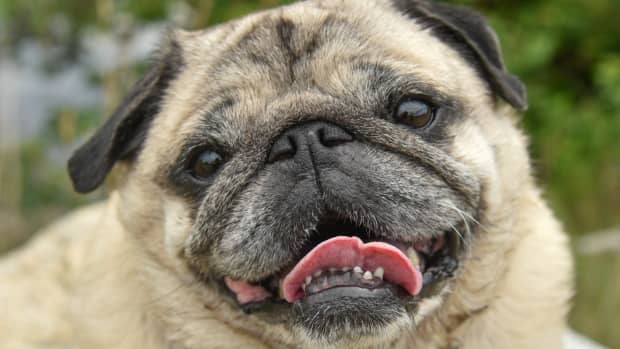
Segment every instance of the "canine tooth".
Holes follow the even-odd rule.
[[[319,270],[314,273],[314,277],[319,277],[322,273],[323,271],[321,270]]]
[[[306,292],[306,284],[304,284],[301,286],[303,291]]]
[[[371,272],[370,271],[366,271],[363,275],[363,278],[366,280],[372,280],[373,276]]]
[[[330,273],[332,273],[332,274],[336,272],[337,270],[337,268],[331,267],[333,268],[329,268]]]
[[[285,299],[284,295],[283,278],[281,278],[278,282],[278,294],[281,299]],[[305,285],[302,285],[302,288],[305,288]]]
[[[419,268],[420,265],[420,261],[417,253],[413,248],[409,247],[406,252],[407,256],[410,260],[412,263],[414,267]]]
[[[378,278],[382,280],[383,280],[384,273],[384,269],[381,267],[379,267],[374,271],[373,275]]]
[[[351,270],[351,268],[349,267],[344,267],[340,270],[342,270],[342,272],[347,272]]]
[[[305,281],[306,284],[310,284],[310,283],[312,280],[312,276],[306,276]]]
[[[355,266],[353,269],[353,270],[355,273],[359,273],[359,274],[363,273],[363,271],[361,267],[359,266]]]

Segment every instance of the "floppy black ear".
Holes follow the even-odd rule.
[[[461,6],[422,0],[392,0],[396,8],[430,29],[441,40],[456,49],[474,66],[488,83],[492,91],[517,109],[523,110],[527,109],[527,96],[525,86],[518,78],[507,71],[502,58],[499,42],[496,34],[482,15],[470,9]]]
[[[116,110],[86,143],[76,150],[68,162],[68,169],[75,191],[82,193],[86,193],[98,188],[117,161],[130,159],[136,155],[144,141],[148,129],[153,118],[159,111],[161,101],[170,82],[177,74],[183,64],[180,47],[174,38],[170,37],[167,42],[160,50],[154,63],[142,79],[135,84]]]

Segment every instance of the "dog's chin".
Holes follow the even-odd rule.
[[[372,289],[348,286],[329,289],[307,297],[295,303],[293,307],[293,327],[298,336],[305,339],[310,344],[323,347],[328,346],[343,346],[347,344],[376,344],[389,342],[394,339],[401,330],[412,322],[403,298],[398,295],[398,290],[391,287],[384,287]],[[371,339],[374,343],[369,343]]]

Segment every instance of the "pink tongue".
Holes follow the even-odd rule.
[[[282,287],[284,296],[287,301],[291,303],[305,296],[301,288],[306,276],[312,275],[315,271],[331,268],[338,268],[359,266],[364,269],[372,272],[381,266],[384,270],[384,280],[402,287],[412,295],[417,295],[422,287],[422,276],[419,270],[415,269],[406,255],[393,245],[382,242],[372,242],[364,244],[358,237],[352,237],[339,236],[325,241],[318,245],[303,258],[284,279]]]
[[[225,282],[229,289],[235,293],[237,300],[240,304],[243,304],[262,301],[272,296],[266,289],[260,286],[253,285],[247,282],[238,280],[234,280],[228,277],[225,277]]]

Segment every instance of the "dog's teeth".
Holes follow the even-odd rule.
[[[320,270],[316,271],[313,275],[315,276],[313,277],[318,277],[322,274],[322,270]]]
[[[351,270],[351,268],[349,267],[344,267],[340,270],[342,270],[342,272],[347,272]]]
[[[363,273],[363,271],[361,267],[359,266],[355,266],[353,269],[354,272],[359,274]]]
[[[331,267],[333,268],[329,268],[330,273],[332,273],[332,274],[336,272],[337,270],[337,268]]]
[[[420,263],[420,261],[417,253],[413,248],[409,247],[406,252],[407,256],[410,260],[413,266],[417,269],[419,269]]]
[[[363,278],[366,280],[372,280],[373,276],[371,272],[370,271],[366,271],[363,275]]]
[[[310,284],[312,280],[312,276],[306,276],[305,281],[306,284]]]
[[[382,280],[383,280],[384,273],[384,269],[381,267],[379,267],[374,271],[373,275],[378,278]]]
[[[303,291],[306,292],[306,284],[304,284],[301,286]]]
[[[284,278],[281,278],[278,282],[278,294],[281,299],[285,299],[284,294],[284,289],[283,284]],[[303,288],[303,285],[302,286]]]

